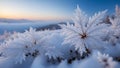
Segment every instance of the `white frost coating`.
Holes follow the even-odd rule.
[[[91,17],[87,17],[87,15],[85,15],[85,14],[79,7],[78,5],[76,11],[75,9],[75,14],[73,15],[75,15],[73,19],[74,25],[68,23],[67,25],[60,25],[63,29],[63,35],[65,35],[65,39],[63,43],[63,44],[70,43],[70,44],[75,46],[76,50],[79,50],[80,54],[82,55],[83,52],[86,52],[86,48],[90,50],[93,49],[102,49],[104,48],[104,44],[102,44],[103,42],[100,37],[104,35],[104,34],[103,30],[107,27],[106,26],[105,24],[98,24],[103,21],[102,20],[104,17],[107,11],[107,10],[101,12],[95,13],[96,14]]]

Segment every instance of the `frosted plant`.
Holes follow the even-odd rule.
[[[116,15],[114,16],[120,16],[120,9],[118,5],[116,5],[115,12],[116,10]]]
[[[28,38],[24,36],[22,37],[21,37],[17,39],[13,40],[15,41],[9,40],[6,45],[3,45],[2,50],[3,54],[7,57],[12,57],[17,56],[14,58],[15,62],[20,62],[21,63],[24,59],[25,61],[26,56],[27,56],[31,53],[29,51],[31,48],[33,46],[26,42],[28,41],[25,41],[29,39]],[[22,38],[27,38],[25,40]]]
[[[64,47],[66,46],[62,46],[62,42],[64,41],[64,36],[63,36],[59,33],[62,31],[57,30],[59,31],[53,31],[55,32],[51,31],[53,33],[50,35],[48,35],[41,39],[41,42],[44,42],[42,43],[43,47],[38,50],[44,49],[42,51],[46,52],[45,53],[44,52],[45,56],[47,56],[49,61],[51,62],[55,61],[53,62],[61,62],[61,60],[66,59],[69,57],[70,57],[68,53],[69,52],[71,48],[68,46]]]
[[[120,18],[118,17],[114,18],[116,19],[111,19],[110,17],[110,21],[112,24],[112,28],[115,29],[119,29],[120,27]]]
[[[111,56],[116,60],[118,61],[120,60],[116,58],[119,58],[120,54],[119,51],[120,53],[120,8],[117,6],[116,5],[115,12],[116,10],[115,17],[113,18],[109,18],[111,23],[110,27],[109,28],[107,36],[109,36],[107,43],[108,41],[108,45],[106,49],[105,48],[105,53],[109,54]]]
[[[87,17],[87,16],[79,7],[78,5],[77,8],[75,11],[75,15],[73,19],[74,24],[71,24],[67,23],[67,25],[60,25],[63,29],[63,35],[67,36],[66,37],[63,44],[64,44],[70,43],[75,46],[76,50],[80,50],[79,51],[81,55],[85,52],[88,52],[89,53],[91,49],[99,49],[103,48],[104,44],[103,46],[101,39],[99,38],[105,34],[101,31],[103,31],[103,27],[104,28],[107,26],[104,24],[100,24],[98,23],[102,22],[103,19],[105,15],[107,10],[100,12],[91,17]]]
[[[43,45],[46,46],[44,50],[45,50],[45,56],[49,57],[48,58],[48,61],[53,63],[60,62],[61,62],[62,59],[64,55],[64,52],[61,50],[64,50],[63,46],[61,46],[62,40],[63,42],[63,38],[64,37],[60,36],[60,34],[56,32],[53,32],[52,34],[45,37],[44,40],[41,41],[44,41]],[[46,41],[46,39],[47,39],[47,40]],[[49,40],[49,41],[48,42],[48,40]]]
[[[114,46],[115,44],[120,42],[120,9],[117,5],[115,10],[116,12],[114,20],[113,18],[109,18],[111,23],[111,24],[110,28],[109,33],[112,33],[109,35],[111,35],[109,40],[110,44],[111,42]]]
[[[118,6],[116,6],[116,10],[114,11],[116,11],[114,20],[113,18],[109,18],[111,23],[110,27],[109,28],[107,36],[109,36],[108,41],[107,39],[108,45],[105,51],[105,53],[106,53],[115,58],[120,58],[119,57],[120,55],[119,51],[120,53],[120,10]],[[117,60],[118,59],[116,59],[116,60]]]
[[[4,34],[2,35],[0,35],[0,43],[1,43],[5,40],[9,38],[11,34],[10,32],[4,31]]]
[[[98,57],[97,57],[99,62],[103,65],[104,68],[115,68],[116,64],[115,60],[114,62],[111,56],[110,58],[109,55],[103,54],[102,54],[98,52]]]
[[[61,44],[63,41],[63,36],[61,36],[59,31],[48,31],[50,30],[42,31],[38,31],[38,33],[35,29],[31,28],[30,29],[30,30],[23,33],[17,33],[12,35],[14,36],[12,36],[2,44],[0,48],[0,52],[1,52],[3,57],[8,58],[8,57],[12,59],[10,60],[14,60],[17,64],[18,62],[22,63],[23,60],[24,62],[26,58],[31,57],[33,58],[40,54],[41,55],[45,55],[47,57],[48,55],[49,59],[57,59],[57,61],[61,61],[62,58],[64,53],[64,52],[68,51],[66,50],[70,48],[61,46]]]
[[[22,63],[23,60],[25,60],[25,58],[29,56],[33,56],[34,57],[38,52],[39,51],[35,50],[36,43],[37,45],[36,39],[33,34],[35,34],[35,30],[34,30],[31,28],[30,30],[25,32],[26,33],[21,34],[23,33],[17,33],[17,35],[13,36],[11,40],[11,37],[10,39],[6,41],[6,43],[1,46],[1,52],[2,52],[4,56],[9,57],[11,57],[14,61],[15,59],[16,64],[18,62]]]
[[[115,29],[119,29],[120,27],[120,7],[119,9],[118,5],[116,5],[116,10],[115,8],[116,13],[115,14],[115,18],[114,19],[110,18],[109,17],[111,24],[112,22],[112,28]]]
[[[120,9],[118,5],[116,5],[116,10],[115,8],[116,13],[115,14],[115,18],[114,19],[110,18],[110,22],[112,23],[112,28],[115,29],[119,29],[120,27]]]

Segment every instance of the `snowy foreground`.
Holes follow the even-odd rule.
[[[1,41],[0,52],[0,68],[120,68],[120,10],[118,6],[116,6],[116,13],[114,19],[110,17],[109,18],[111,24],[99,23],[104,21],[102,20],[105,18],[107,11],[107,10],[102,11],[97,13],[91,17],[88,17],[77,5],[73,19],[74,24],[69,24],[69,22],[68,21],[67,25],[58,25],[62,27],[62,29],[58,30],[52,30],[36,31],[35,29],[31,28],[23,33],[16,32],[13,34],[9,34],[5,33],[5,36],[1,37],[4,38],[2,42]]]

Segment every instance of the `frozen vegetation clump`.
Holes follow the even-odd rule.
[[[74,46],[75,46],[75,50],[77,50],[80,54],[82,57],[83,53],[87,54],[91,53],[92,49],[104,49],[104,40],[103,42],[101,38],[104,34],[103,30],[106,29],[106,25],[104,24],[98,24],[103,21],[102,20],[104,17],[106,13],[106,10],[101,12],[96,13],[91,17],[87,17],[87,16],[79,7],[78,5],[77,8],[75,11],[75,15],[73,19],[74,24],[72,25],[68,23],[67,25],[61,25],[63,29],[63,35],[65,35],[65,39],[63,43],[64,44],[69,43]]]
[[[4,33],[6,34],[0,36],[0,68],[119,68],[120,66],[120,9],[117,5],[115,9],[116,12],[114,16],[115,17],[109,17],[109,20],[111,24],[105,24],[107,23],[102,20],[104,20],[106,16],[107,10],[106,10],[96,13],[92,16],[88,17],[87,14],[80,9],[78,5],[73,17],[72,18],[73,23],[66,22],[68,23],[63,25],[59,24],[59,26],[63,29],[55,30],[46,30],[36,31],[36,29],[31,28],[23,33],[16,32],[12,34],[8,33]]]

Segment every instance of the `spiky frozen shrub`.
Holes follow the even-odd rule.
[[[62,31],[51,31],[47,30],[43,31],[36,31],[35,29],[31,28],[30,29],[30,30],[23,33],[18,33],[14,34],[0,46],[0,49],[1,57],[5,58],[9,58],[7,59],[12,60],[13,63],[22,64],[28,60],[25,60],[30,58],[30,59],[34,60],[35,57],[39,55],[43,55],[48,59],[46,59],[48,63],[54,63],[52,64],[60,63],[63,59],[67,59],[73,56],[74,55],[67,53],[73,48],[71,48],[67,46],[62,46],[62,41],[63,43],[64,36],[63,36],[59,33]]]
[[[120,9],[117,5],[115,10],[116,12],[114,16],[116,17],[113,18],[109,18],[111,23],[111,25],[110,25],[108,30],[106,31],[108,32],[107,37],[108,38],[106,42],[108,43],[107,46],[106,51],[105,49],[105,53],[106,53],[115,58],[118,58],[120,55],[119,51],[120,53]]]
[[[78,50],[81,55],[84,53],[89,53],[93,50],[91,49],[104,49],[105,44],[104,46],[102,39],[101,41],[101,36],[103,36],[104,35],[103,30],[104,28],[105,30],[106,26],[105,24],[100,24],[98,23],[102,22],[103,19],[105,15],[107,10],[97,13],[91,17],[87,17],[87,16],[79,7],[78,5],[76,11],[75,9],[75,14],[73,20],[74,23],[73,24],[67,23],[67,25],[60,25],[63,29],[63,35],[65,35],[65,39],[63,43],[64,44],[70,43],[71,45],[75,46],[75,49]]]
[[[1,51],[3,56],[8,57],[13,57],[13,60],[14,58],[15,62],[19,62],[22,63],[22,61],[26,59],[26,57],[30,56],[34,57],[38,55],[39,54],[43,54],[41,53],[45,54],[46,53],[45,50],[47,51],[47,49],[49,50],[48,51],[51,49],[48,49],[49,47],[51,48],[52,46],[45,46],[41,45],[45,42],[41,40],[44,39],[42,38],[48,35],[50,35],[51,32],[47,31],[41,32],[43,31],[38,32],[36,31],[32,28],[29,29],[31,30],[24,32],[26,33],[19,33],[15,34],[8,39],[10,40],[6,40],[1,46],[1,50],[0,51]],[[17,57],[14,57],[15,55]]]

